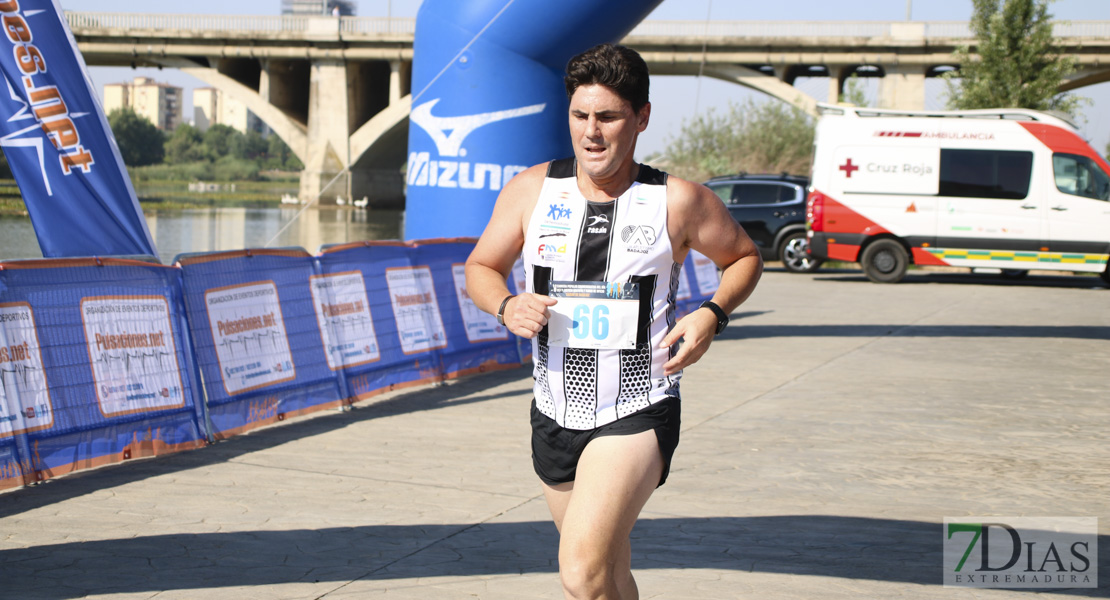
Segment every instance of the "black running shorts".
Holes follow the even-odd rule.
[[[577,430],[564,428],[538,410],[534,398],[531,405],[532,445],[533,466],[539,478],[549,486],[574,481],[579,459],[588,442],[597,437],[611,435],[631,435],[650,430],[655,431],[663,461],[663,469],[659,484],[663,485],[667,479],[673,454],[679,442],[680,422],[680,400],[676,397],[668,397],[637,412],[600,427],[589,430]]]

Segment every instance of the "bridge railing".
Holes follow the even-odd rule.
[[[712,21],[708,22],[688,21],[644,21],[631,32],[629,37],[826,37],[881,37],[890,35],[891,24],[887,22],[825,22],[763,21]]]
[[[415,18],[386,18],[364,17],[345,17],[341,19],[340,29],[344,34],[397,35],[414,35],[415,29]]]
[[[734,38],[739,37],[783,38],[844,37],[890,37],[895,25],[922,25],[925,38],[973,38],[968,22],[956,21],[920,22],[846,21],[671,21],[644,21],[631,32],[630,37]],[[295,15],[270,16],[202,15],[78,12],[67,11],[66,15],[72,29],[77,31],[95,29],[179,31],[186,35],[218,32],[240,34],[284,32],[294,34],[308,33],[319,29],[312,26],[335,17]],[[415,30],[415,18],[340,17],[337,30],[343,34],[372,36],[385,35],[412,36]],[[1054,35],[1063,38],[1110,38],[1110,21],[1061,21],[1054,24]]]
[[[335,17],[295,15],[265,16],[251,15],[199,15],[120,13],[65,12],[70,28],[77,30],[99,29],[136,30],[163,30],[180,31],[192,34],[197,32],[270,33],[284,32],[291,33],[305,33],[313,29],[310,23],[333,19]],[[415,30],[415,18],[341,17],[338,30],[344,33],[378,35],[413,35]]]

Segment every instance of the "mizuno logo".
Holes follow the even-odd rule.
[[[410,113],[410,121],[420,126],[433,140],[441,157],[457,157],[461,155],[461,147],[466,137],[475,130],[485,125],[504,120],[543,112],[546,104],[542,103],[518,108],[471,115],[451,117],[440,117],[432,115],[432,109],[441,99],[434,99],[413,108]]]

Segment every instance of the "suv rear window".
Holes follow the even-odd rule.
[[[793,186],[776,183],[769,183],[745,181],[741,183],[711,183],[707,186],[727,205],[769,205],[793,201],[797,198],[797,194]]]
[[[777,184],[754,183],[735,186],[732,196],[732,203],[742,205],[758,205],[777,204],[788,198],[793,200],[794,194],[792,188]]]

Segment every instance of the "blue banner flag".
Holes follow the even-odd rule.
[[[20,189],[45,257],[109,255],[147,255],[158,256],[119,152],[87,74],[84,63],[57,0],[0,0],[0,17],[5,35],[0,36],[0,68],[6,88],[0,88],[0,143]]]

